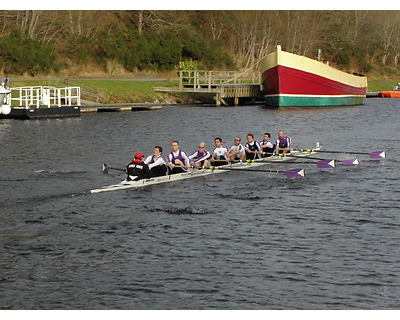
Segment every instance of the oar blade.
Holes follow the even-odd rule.
[[[344,160],[340,163],[343,165],[358,165],[359,163],[358,159],[346,159],[348,160]]]
[[[317,167],[320,168],[334,168],[335,166],[335,160],[331,159],[326,159],[328,160],[322,160],[317,162]]]
[[[107,174],[108,174],[108,168],[107,164],[103,163],[102,168],[102,173]]]
[[[285,171],[285,176],[288,178],[304,178],[305,175],[304,170],[305,169],[293,169]]]
[[[373,152],[369,153],[369,157],[372,159],[382,159],[386,158],[386,152],[384,151],[375,151],[377,152]]]

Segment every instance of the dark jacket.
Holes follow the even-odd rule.
[[[138,181],[136,180],[151,178],[151,172],[147,164],[140,160],[134,159],[131,163],[127,165],[127,169],[126,171],[128,175],[127,180],[131,180]]]

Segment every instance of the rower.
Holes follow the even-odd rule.
[[[260,145],[263,150],[262,158],[263,156],[263,158],[272,156],[275,150],[275,147],[270,141],[271,136],[270,133],[264,133],[263,140],[259,142]]]
[[[134,159],[131,163],[127,165],[127,167],[126,171],[128,175],[126,180],[131,181],[137,181],[141,179],[144,179],[151,178],[151,172],[148,166],[148,165],[143,162],[143,154],[139,152],[137,152],[134,157]]]
[[[214,139],[215,147],[212,153],[211,161],[211,165],[213,166],[217,166],[226,165],[229,161],[229,153],[227,148],[222,146],[222,139],[218,137]]]
[[[238,137],[234,139],[234,145],[232,145],[228,151],[229,153],[229,160],[232,161],[236,161],[245,160],[246,156],[245,150],[242,144],[241,143],[241,139],[242,138]]]
[[[291,149],[291,138],[288,136],[286,136],[284,131],[283,130],[279,130],[281,131],[278,131],[278,138],[275,143],[275,153],[277,154],[284,153],[282,154],[290,153]]]
[[[247,142],[245,145],[246,156],[246,160],[253,160],[258,159],[263,152],[261,147],[259,143],[258,142],[254,140],[254,135],[251,133],[250,132],[247,136]]]
[[[147,164],[152,173],[152,177],[164,176],[167,175],[167,167],[165,162],[161,155],[163,150],[161,146],[155,146],[153,151],[153,155],[149,156],[145,159],[144,163]]]
[[[172,150],[167,156],[167,164],[169,168],[169,175],[179,173],[186,172],[189,167],[190,169],[190,160],[185,152],[179,149],[179,142],[174,140],[171,144],[171,150]]]
[[[190,162],[191,165],[197,167],[197,168],[202,167],[208,167],[209,165],[209,159],[211,156],[210,152],[206,150],[206,146],[205,142],[201,142],[200,144],[199,142],[198,150],[193,153],[193,154],[189,156]]]

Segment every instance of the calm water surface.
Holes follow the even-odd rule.
[[[0,308],[17,309],[400,309],[400,164],[399,159],[400,99],[367,99],[364,106],[326,109],[272,110],[258,106],[222,108],[190,106],[171,106],[155,111],[82,115],[79,119],[27,121],[0,120],[0,247]],[[284,129],[297,147],[313,147],[317,141],[327,150],[387,151],[389,157],[382,162],[369,161],[367,156],[358,156],[361,165],[322,170],[313,165],[279,164],[270,167],[280,169],[305,167],[305,179],[288,180],[278,173],[232,172],[140,189],[91,194],[88,190],[121,181],[125,176],[118,171],[105,175],[100,173],[102,163],[123,168],[137,151],[150,155],[155,145],[162,145],[168,152],[171,140],[179,140],[184,151],[193,152],[200,141],[205,141],[211,151],[214,138],[220,135],[228,146],[237,135],[244,140],[248,132],[254,133],[259,141],[267,130],[275,138],[279,129]],[[346,159],[354,156],[337,154],[333,158]]]

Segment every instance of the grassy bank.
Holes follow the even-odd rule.
[[[400,83],[400,78],[398,81],[392,80],[378,80],[368,81],[368,92],[377,92],[391,90],[396,86],[399,81]]]
[[[80,80],[78,83],[94,87],[99,87],[106,90],[105,93],[107,96],[107,103],[144,103],[163,102],[176,99],[171,95],[153,90],[154,87],[173,87],[178,85],[177,83],[165,81],[123,81],[111,80],[113,81],[105,80]]]
[[[175,81],[137,81],[115,80],[94,80],[71,80],[70,86],[81,86],[82,91],[89,91],[94,92],[98,91],[104,93],[107,97],[106,103],[192,103],[190,94],[172,94],[157,92],[152,89],[155,87],[175,87],[179,84]],[[65,86],[66,84],[49,80],[38,80],[20,81],[11,79],[10,87],[33,86]],[[377,92],[387,90],[392,90],[396,86],[398,81],[392,80],[374,80],[368,82],[368,92]]]
[[[97,80],[71,80],[67,83],[51,80],[34,80],[24,81],[12,80],[10,83],[10,87],[34,86],[80,86],[82,91],[89,91],[93,93],[101,93],[107,96],[106,103],[163,103],[167,102],[172,103],[175,101],[182,101],[179,97],[165,93],[157,92],[153,90],[153,87],[171,87],[178,86],[178,82],[160,81],[137,81],[115,80]],[[83,100],[87,98],[82,96]]]

